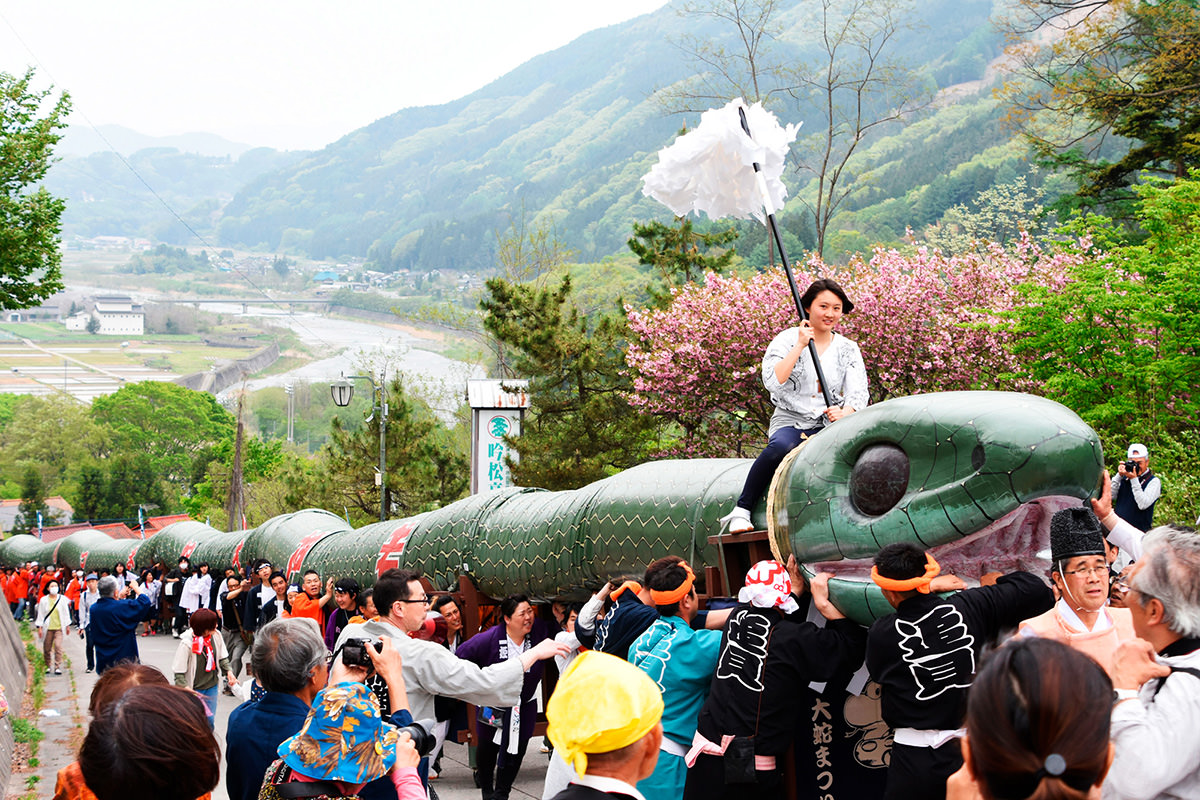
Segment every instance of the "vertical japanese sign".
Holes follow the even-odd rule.
[[[520,428],[520,411],[493,411],[489,414],[485,414],[479,451],[480,460],[476,467],[480,491],[494,490],[511,485],[511,478],[506,459],[509,454],[509,446],[505,440],[506,436],[519,434]]]
[[[471,487],[472,493],[494,490],[512,485],[508,462],[516,456],[508,440],[520,434],[523,411],[529,404],[526,381],[468,380],[468,400],[472,410],[472,464]]]

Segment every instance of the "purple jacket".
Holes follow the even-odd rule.
[[[501,623],[477,634],[460,645],[455,652],[458,657],[472,662],[481,667],[486,667],[501,662],[500,649],[502,643],[506,645],[506,627]],[[537,661],[525,674],[521,697],[520,737],[526,741],[532,736],[537,712],[533,697],[544,671],[545,661]],[[547,625],[542,620],[536,619],[527,640],[529,647],[533,647],[548,637]],[[494,735],[494,729],[476,721],[476,732],[479,737]],[[501,743],[506,746],[508,735],[506,726]],[[505,710],[506,723],[510,712]]]
[[[353,615],[350,614],[335,605],[334,609],[328,616],[325,627],[325,641],[330,651],[335,650],[338,637]]]

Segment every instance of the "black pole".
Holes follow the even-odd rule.
[[[799,291],[785,251],[778,225],[776,221],[759,163],[754,162],[753,167],[759,182],[764,204],[767,210],[767,223],[780,257],[793,299],[801,321],[807,320],[808,316],[803,308]],[[814,365],[818,381],[826,407],[833,407],[833,402],[824,375],[814,339],[809,338],[808,349]],[[744,108],[739,106],[740,123],[747,136],[752,138]]]

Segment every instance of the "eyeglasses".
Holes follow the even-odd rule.
[[[1149,601],[1157,598],[1142,591],[1136,587],[1128,579],[1121,579],[1118,583],[1114,584],[1114,588],[1125,594],[1134,593],[1138,594],[1142,598],[1138,602],[1144,607]]]
[[[1101,566],[1086,567],[1081,567],[1075,570],[1065,572],[1065,574],[1080,577],[1085,577],[1093,575],[1104,577],[1109,573],[1109,568],[1106,564]]]
[[[420,597],[422,598],[404,599],[398,600],[395,602],[406,603],[418,603],[427,605],[431,602],[431,598],[427,596]]]

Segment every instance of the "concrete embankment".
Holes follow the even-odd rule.
[[[208,392],[215,395],[246,377],[265,369],[275,362],[280,356],[279,346],[273,343],[245,358],[227,362],[208,371],[192,373],[176,379],[175,382],[190,389]]]

